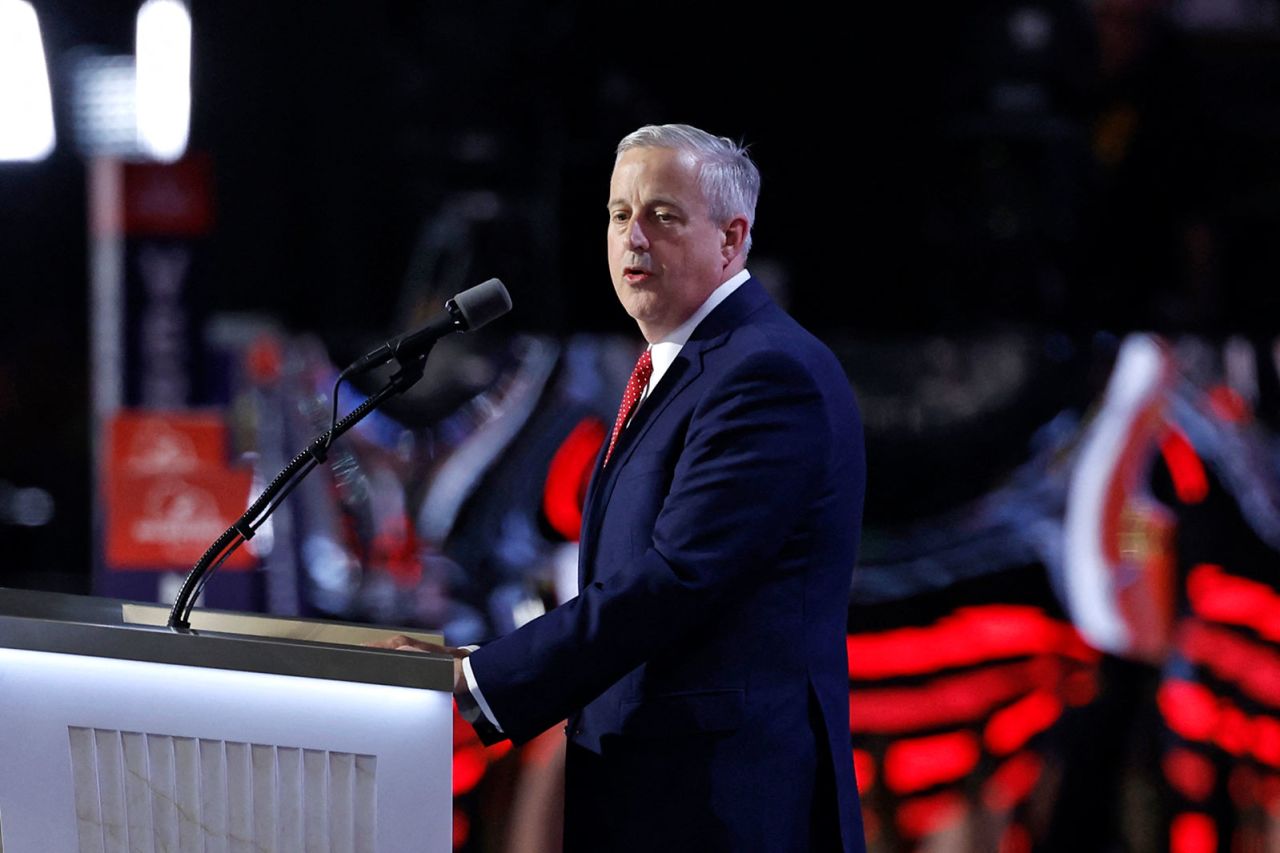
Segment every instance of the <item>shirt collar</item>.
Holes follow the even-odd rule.
[[[650,346],[653,369],[648,388],[653,388],[671,365],[698,325],[705,318],[726,298],[751,277],[749,272],[744,269],[717,287],[697,310],[682,324],[662,339]]]

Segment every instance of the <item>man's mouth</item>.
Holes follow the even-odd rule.
[[[629,266],[624,268],[623,275],[625,281],[634,284],[648,279],[652,274],[650,271],[642,267]]]

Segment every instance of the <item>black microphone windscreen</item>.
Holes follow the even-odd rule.
[[[510,311],[512,306],[510,295],[501,281],[496,278],[492,278],[482,283],[457,294],[453,300],[464,319],[467,330],[476,330]]]

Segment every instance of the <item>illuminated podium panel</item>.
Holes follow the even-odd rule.
[[[0,590],[0,850],[4,853],[114,853],[192,851],[203,853],[447,851],[451,849],[452,659],[366,648],[359,644],[388,635],[387,629],[197,611],[191,635],[137,622],[163,622],[168,610],[75,596]]]

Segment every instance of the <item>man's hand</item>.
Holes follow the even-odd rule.
[[[470,650],[426,642],[401,635],[397,635],[387,639],[368,643],[368,647],[382,648],[396,650],[432,652],[439,654],[447,654],[459,659],[469,656]]]
[[[415,639],[402,635],[396,635],[387,639],[368,643],[369,647],[389,649],[393,650],[427,652],[448,655],[454,658],[454,677],[455,691],[462,676],[462,660],[470,654],[470,649],[451,647],[440,644],[430,643]]]
[[[425,642],[402,635],[397,635],[387,639],[366,644],[371,647],[402,651],[427,652],[452,656],[454,664],[453,692],[460,715],[475,728],[485,745],[491,745],[505,738],[500,729],[481,708],[468,687],[462,664],[463,660],[470,655],[474,647],[460,648]]]

